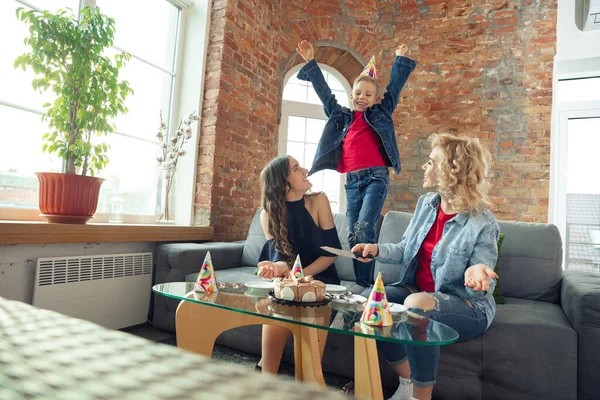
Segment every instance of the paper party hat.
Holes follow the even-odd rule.
[[[292,279],[297,280],[298,280],[304,277],[304,275],[301,263],[300,256],[298,255],[291,271],[291,275]]]
[[[375,57],[374,54],[364,69],[360,76],[369,76],[375,79],[377,79],[377,73],[375,63]]]
[[[211,259],[210,252],[207,252],[202,266],[198,276],[194,287],[194,291],[199,292],[205,292],[212,293],[218,291],[217,284]]]
[[[365,333],[373,336],[384,337],[389,337],[393,327],[391,326],[377,326],[367,325],[363,323],[359,323],[355,325],[356,329],[363,333]]]
[[[393,324],[392,318],[384,287],[383,281],[381,277],[381,273],[379,273],[372,291],[371,292],[363,313],[361,317],[361,322],[368,325],[377,326],[389,326]]]

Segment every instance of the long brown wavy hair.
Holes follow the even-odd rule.
[[[447,199],[452,208],[459,212],[477,213],[483,207],[492,207],[487,195],[491,186],[489,179],[491,160],[491,156],[487,148],[483,146],[477,138],[460,137],[449,134],[433,134],[430,138],[432,149],[439,145],[441,152],[441,158],[439,162],[439,173],[438,192]]]
[[[292,251],[292,247],[288,240],[287,213],[287,208],[286,195],[290,186],[287,180],[290,173],[289,161],[291,157],[288,155],[284,155],[271,160],[261,172],[262,202],[262,206],[268,215],[268,232],[275,238],[276,250],[286,255],[288,264],[292,263],[295,259],[295,255]]]

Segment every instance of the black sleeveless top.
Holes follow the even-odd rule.
[[[317,226],[309,212],[305,207],[304,197],[302,199],[292,202],[287,202],[287,216],[288,240],[292,247],[292,253],[300,255],[301,262],[303,267],[307,266],[314,262],[319,256],[331,256],[331,254],[321,249],[320,246],[328,246],[341,249],[341,244],[335,226],[332,229],[324,230]],[[259,261],[286,261],[287,257],[282,253],[278,252],[275,247],[275,239],[270,239],[264,245],[259,257]],[[313,278],[328,284],[340,284],[340,280],[334,263]]]

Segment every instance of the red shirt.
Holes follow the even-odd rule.
[[[454,217],[457,214],[446,214],[441,211],[441,204],[438,208],[438,212],[436,220],[424,240],[417,254],[419,265],[418,265],[415,277],[415,282],[417,287],[420,291],[431,292],[435,292],[435,285],[431,270],[431,264],[432,252],[442,236],[445,223]]]
[[[382,145],[380,137],[364,118],[364,112],[354,111],[354,119],[347,132],[342,142],[342,153],[338,164],[337,171],[341,173],[350,172],[366,168],[381,166],[386,166],[387,164],[384,157],[385,151]]]

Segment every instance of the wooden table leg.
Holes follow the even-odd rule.
[[[318,349],[318,339],[316,329],[302,326],[298,326],[292,331],[294,336],[294,358],[296,379],[300,381],[309,382],[314,382],[322,386],[326,386],[325,384],[321,366],[321,355],[320,351],[314,351]]]
[[[322,359],[328,335],[328,331],[324,329],[318,329],[317,332],[318,343],[319,349],[320,357],[321,361]]]
[[[355,351],[355,395],[360,398],[378,400],[383,399],[383,395],[381,381],[376,343],[375,339],[372,339],[356,336],[354,337]]]
[[[237,327],[251,325],[262,325],[266,324],[283,327],[290,330],[294,337],[294,351],[296,379],[307,382],[314,382],[321,386],[325,386],[321,365],[322,350],[327,337],[327,330],[317,333],[317,329],[283,321],[256,316],[186,301],[181,301],[176,312],[176,328],[177,346],[190,351],[211,357],[216,339],[221,333]]]

